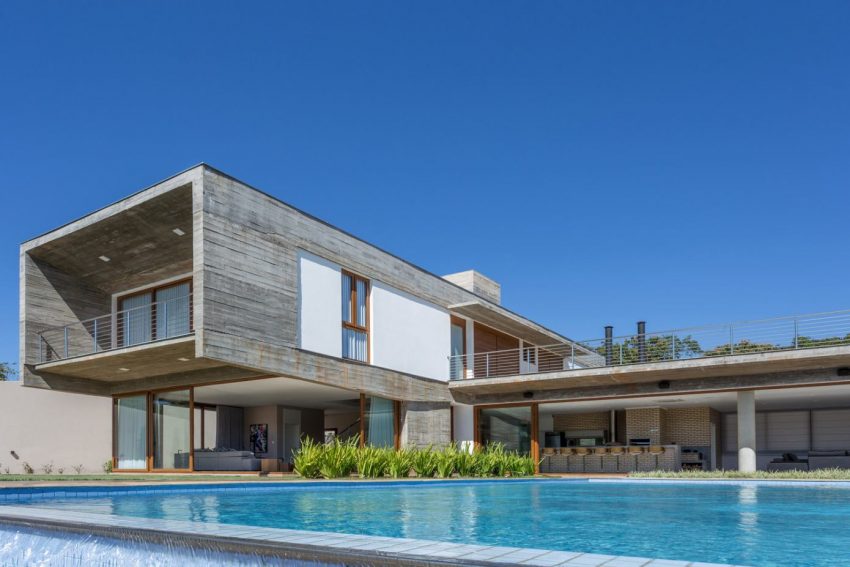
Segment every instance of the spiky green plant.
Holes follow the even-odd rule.
[[[323,457],[324,447],[309,437],[305,436],[302,440],[299,448],[293,451],[293,458],[294,472],[304,478],[317,478],[321,477],[321,468]]]
[[[455,467],[457,450],[454,445],[451,445],[438,452],[435,452],[436,468],[436,476],[440,478],[450,478],[455,471]]]
[[[412,467],[418,477],[423,478],[430,478],[436,475],[439,456],[430,445],[426,448],[414,451]]]
[[[478,468],[477,464],[481,457],[482,453],[481,451],[476,449],[471,452],[464,450],[456,450],[455,455],[455,469],[459,477],[471,477],[476,473]]]
[[[387,471],[390,477],[395,478],[403,478],[408,477],[413,466],[414,456],[416,453],[416,449],[404,448],[400,450],[391,452],[388,457],[388,462]]]
[[[335,439],[330,443],[323,446],[319,469],[322,476],[327,479],[348,477],[355,471],[357,459],[358,443],[358,438],[351,438],[346,441],[342,441]]]
[[[383,448],[369,446],[358,449],[356,457],[356,466],[359,476],[363,478],[379,478],[385,476],[388,468],[388,458],[390,450]]]

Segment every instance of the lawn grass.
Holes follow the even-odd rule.
[[[759,471],[748,473],[732,470],[703,471],[697,470],[634,472],[628,474],[630,478],[694,479],[744,479],[767,480],[850,480],[850,469],[829,468],[810,471]]]
[[[229,475],[225,474],[217,475],[173,474],[121,474],[48,474],[0,474],[0,482],[6,481],[49,482],[178,482],[238,481],[248,482],[261,481],[277,481],[294,480],[299,478],[292,475],[284,476],[260,476],[255,473],[248,475]]]

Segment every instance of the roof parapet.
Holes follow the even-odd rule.
[[[501,294],[501,288],[500,284],[488,277],[474,270],[469,270],[461,272],[455,273],[443,276],[444,279],[469,291],[494,303],[500,306]]]

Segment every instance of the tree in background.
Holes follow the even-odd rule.
[[[17,371],[14,363],[0,362],[0,381],[13,380],[17,375]]]
[[[698,341],[690,335],[680,337],[671,335],[667,336],[651,335],[645,338],[645,362],[653,362],[694,358],[700,356],[703,351]],[[637,337],[631,337],[619,342],[612,343],[613,364],[632,364],[640,362],[639,342]],[[599,354],[605,357],[605,348],[604,344],[594,350]]]

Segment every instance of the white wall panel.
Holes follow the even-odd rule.
[[[341,280],[341,271],[339,266],[325,259],[303,251],[299,251],[299,288],[298,292],[299,334],[299,348],[333,356],[340,357],[342,346],[341,323],[342,319]]]
[[[450,351],[450,317],[447,311],[380,282],[371,281],[371,337],[372,363],[379,366],[416,375],[448,381],[448,358]]]

